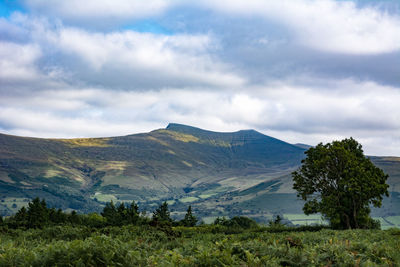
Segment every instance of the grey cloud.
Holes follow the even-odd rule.
[[[380,52],[366,50],[361,53],[350,53],[341,46],[327,49],[315,48],[315,40],[305,44],[299,36],[301,31],[286,22],[287,18],[278,19],[265,16],[231,15],[236,13],[222,11],[211,4],[205,7],[183,5],[172,8],[166,7],[156,11],[158,23],[173,31],[173,35],[154,34],[114,29],[97,31],[76,19],[73,24],[63,14],[60,19],[47,17],[52,5],[35,9],[41,16],[16,14],[8,20],[0,20],[0,65],[0,128],[4,133],[48,137],[70,137],[124,135],[164,127],[170,122],[184,123],[216,131],[232,131],[251,128],[287,141],[314,144],[350,136],[360,139],[369,154],[400,155],[398,143],[400,128],[400,87],[399,83],[400,53],[390,48],[391,40],[382,46],[374,46]],[[396,13],[383,21],[392,21]],[[356,48],[362,36],[357,35]],[[344,33],[352,32],[347,27]],[[36,0],[41,6],[45,2]],[[374,31],[381,32],[375,26]]]
[[[317,88],[298,87],[282,82],[274,87],[257,88],[248,92],[230,93],[226,91],[215,91],[202,88],[170,89],[138,92],[114,91],[92,88],[58,91],[44,91],[23,100],[18,97],[5,97],[1,99],[0,120],[2,127],[13,133],[29,133],[36,136],[57,137],[80,136],[100,136],[128,134],[163,127],[169,122],[178,122],[218,131],[232,131],[242,129],[254,128],[266,133],[289,141],[317,143],[328,138],[337,138],[352,136],[367,140],[376,138],[380,139],[383,133],[390,139],[395,140],[400,128],[399,120],[400,114],[396,104],[400,101],[400,94],[398,88],[381,86],[377,84],[344,80],[340,82],[341,89],[331,91],[327,94]],[[368,153],[384,154],[383,150],[373,150],[367,146]],[[350,87],[357,87],[359,90],[346,92]],[[390,150],[400,154],[399,149],[391,148]],[[335,81],[330,81],[331,87],[335,87]]]

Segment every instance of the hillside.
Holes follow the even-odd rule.
[[[301,203],[293,192],[290,173],[298,167],[304,155],[304,145],[292,145],[252,130],[245,130],[229,133],[218,133],[178,124],[170,124],[165,128],[146,133],[117,137],[102,138],[48,139],[20,137],[0,134],[0,176],[1,214],[11,214],[35,196],[44,197],[51,205],[65,209],[74,209],[84,212],[99,210],[105,202],[112,200],[117,201],[137,201],[142,209],[151,210],[163,200],[167,200],[174,212],[174,216],[180,216],[190,202],[194,206],[196,212],[205,219],[217,216],[243,214],[253,216],[261,220],[266,220],[274,214],[294,214],[301,213]],[[400,158],[372,157],[374,162],[390,174],[391,191],[399,192],[400,172]],[[393,193],[391,198],[386,200],[384,207],[380,212],[379,216],[400,214],[397,195]]]

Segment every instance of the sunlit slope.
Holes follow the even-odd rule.
[[[66,209],[71,208],[85,212],[99,209],[107,201],[138,201],[143,209],[151,210],[162,201],[166,200],[177,213],[186,210],[188,204],[192,204],[198,214],[202,216],[249,215],[268,217],[272,214],[292,214],[301,213],[302,202],[297,199],[292,187],[291,172],[298,168],[305,151],[304,146],[292,145],[252,130],[245,130],[229,133],[212,132],[180,124],[171,124],[165,128],[146,133],[118,137],[65,139],[47,139],[20,137],[0,134],[0,205],[0,214],[11,214],[30,199],[36,196],[45,197],[51,205]],[[383,169],[390,175],[389,179],[391,198],[385,199],[383,208],[379,210],[379,215],[400,214],[399,204],[400,162],[399,158],[372,157],[373,162]]]
[[[61,204],[64,208],[72,206],[68,204],[69,198],[79,198],[88,210],[105,194],[126,200],[137,199],[144,201],[150,198],[158,198],[185,193],[186,188],[201,187],[205,188],[209,185],[224,184],[226,189],[234,190],[249,187],[269,178],[281,175],[298,166],[305,150],[252,130],[247,130],[231,133],[218,133],[178,124],[171,124],[166,128],[147,133],[118,137],[103,138],[49,139],[19,137],[7,135],[0,135],[0,188],[2,195],[23,198],[39,194],[48,198],[53,198],[55,203]]]

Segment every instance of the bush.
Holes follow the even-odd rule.
[[[233,227],[247,229],[253,228],[257,228],[258,226],[258,224],[253,220],[247,217],[239,216],[237,216],[230,219],[223,218],[219,218],[219,217],[214,221],[214,225],[220,225],[228,227]]]

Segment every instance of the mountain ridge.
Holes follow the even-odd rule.
[[[7,215],[16,211],[15,202],[17,207],[35,196],[46,198],[50,205],[65,209],[73,209],[83,212],[97,211],[108,201],[122,202],[137,201],[143,209],[150,210],[161,201],[168,201],[177,214],[187,208],[187,204],[192,204],[197,213],[202,216],[213,215],[237,215],[266,216],[273,213],[300,210],[300,206],[293,191],[290,173],[299,167],[300,163],[306,149],[263,134],[253,130],[242,130],[234,132],[214,132],[182,124],[171,123],[165,128],[143,133],[112,137],[59,139],[31,138],[0,134],[0,200],[0,214]],[[392,188],[399,191],[400,161],[378,157],[373,160],[390,171]],[[260,205],[261,199],[273,203],[277,205]]]

